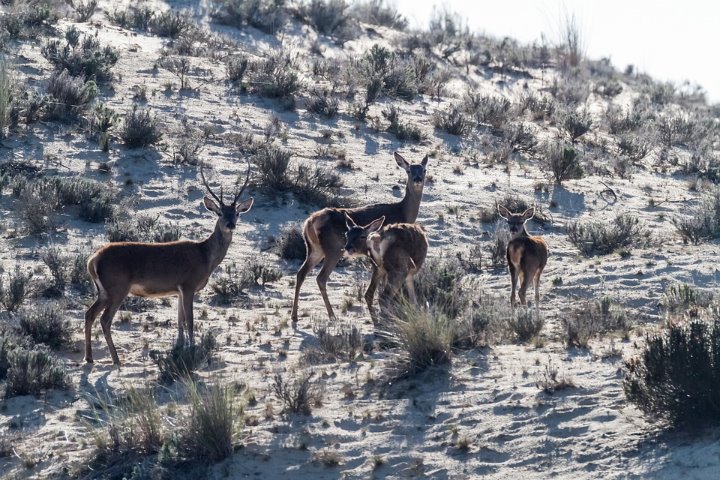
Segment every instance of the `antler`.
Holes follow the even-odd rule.
[[[238,193],[236,194],[232,203],[234,206],[239,199],[249,182],[251,168],[249,158],[248,160],[248,167],[246,177],[244,184]]]
[[[203,172],[203,165],[201,162],[200,168],[200,172],[203,183],[206,188],[208,192],[219,204],[221,206],[223,205],[223,201],[213,192],[208,184]],[[222,186],[221,188],[221,193],[222,191]]]

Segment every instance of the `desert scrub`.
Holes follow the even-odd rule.
[[[626,213],[618,214],[611,222],[595,221],[575,221],[568,224],[567,233],[570,241],[586,256],[599,255],[606,255],[622,247],[643,246],[649,242],[650,233],[635,216]]]
[[[304,86],[300,76],[299,64],[300,60],[299,53],[291,51],[285,48],[280,48],[269,52],[261,59],[253,61],[249,67],[248,81],[252,92],[264,97],[278,99],[282,110],[292,110],[295,106],[295,95]]]
[[[314,405],[321,402],[322,396],[321,386],[318,379],[313,379],[314,372],[305,371],[298,373],[276,373],[274,377],[273,390],[277,398],[283,403],[285,412],[306,415],[310,415]]]
[[[704,197],[700,205],[690,209],[687,215],[672,217],[672,222],[678,232],[685,243],[690,243],[697,245],[705,241],[720,237],[720,191],[716,191],[712,195],[708,195]]]
[[[576,140],[590,131],[593,125],[592,118],[587,108],[577,109],[572,109],[572,108],[560,112],[559,115],[558,122],[562,129],[574,145]]]
[[[382,113],[383,117],[391,123],[386,130],[394,135],[400,141],[408,141],[419,142],[423,140],[424,136],[420,128],[413,124],[402,122],[400,119],[400,113],[396,106],[392,105],[383,110]]]
[[[679,284],[675,283],[667,286],[663,295],[661,302],[663,309],[667,314],[674,315],[680,315],[688,313],[693,317],[697,317],[701,310],[708,308],[713,302],[714,296],[712,292],[706,290],[702,290],[689,284]]]
[[[716,424],[720,419],[720,321],[717,310],[713,310],[710,321],[693,320],[688,323],[669,325],[667,329],[658,333],[648,335],[643,352],[637,357],[626,362],[627,373],[623,382],[624,390],[628,399],[646,413],[678,426]]]
[[[587,348],[590,340],[598,334],[612,332],[620,332],[626,337],[631,326],[630,321],[624,309],[609,297],[603,297],[599,299],[584,302],[568,315],[562,317],[562,325],[564,329],[565,339],[568,346]]]
[[[59,72],[54,72],[48,81],[47,88],[48,97],[45,101],[47,119],[68,122],[76,120],[81,114],[85,112],[93,101],[97,96],[98,90],[94,81],[90,80],[86,81],[84,76],[73,76],[66,70]]]
[[[32,273],[22,271],[17,264],[14,271],[8,274],[6,278],[0,277],[0,302],[5,309],[9,312],[13,312],[21,307],[30,292],[30,282],[32,278]]]
[[[75,11],[77,20],[82,23],[89,21],[96,9],[99,0],[87,0],[87,2],[80,0],[70,2]]]
[[[508,326],[509,330],[516,340],[521,343],[528,342],[539,335],[545,323],[545,319],[541,312],[535,309],[518,309],[508,318]]]
[[[355,19],[350,13],[351,4],[344,0],[309,0],[301,9],[301,13],[305,22],[311,25],[318,33],[335,38],[338,44],[342,44],[358,36],[360,32],[360,28]]]
[[[324,360],[330,360],[345,359],[349,361],[355,360],[362,351],[363,343],[363,339],[361,334],[357,327],[348,323],[341,324],[324,322],[314,325],[313,330],[318,340],[319,348]]]
[[[11,102],[13,99],[13,81],[10,69],[4,56],[0,56],[0,140],[5,138],[6,130],[8,128],[11,116],[10,117]]]
[[[53,349],[57,349],[70,343],[72,333],[69,322],[65,318],[64,310],[60,304],[52,303],[51,304],[28,307],[19,311],[17,315],[19,328],[21,333],[31,338],[34,343],[42,343]]]
[[[154,15],[150,23],[150,28],[152,32],[161,37],[166,37],[176,39],[182,35],[189,32],[194,29],[197,28],[188,14],[185,12],[176,11],[171,9],[159,14]]]
[[[100,82],[112,80],[112,70],[118,59],[118,52],[110,46],[102,46],[94,36],[81,34],[74,26],[66,29],[64,42],[56,39],[50,40],[42,47],[41,52],[55,67],[58,72],[66,70],[73,76],[80,76]]]
[[[366,84],[366,93],[365,104],[369,105],[382,95],[395,98],[411,101],[418,95],[418,80],[416,71],[411,61],[400,58],[394,53],[382,46],[375,44],[363,55],[354,62],[355,70]]]
[[[143,109],[133,106],[133,110],[127,111],[119,134],[126,146],[130,148],[142,148],[156,144],[162,137],[161,131],[155,115],[152,114],[149,109]]]
[[[211,15],[214,20],[221,24],[230,26],[242,29],[249,25],[265,33],[273,35],[281,29],[287,21],[287,14],[286,10],[278,5],[275,0],[255,0],[251,1],[239,0],[216,0],[210,3],[212,6]]]
[[[112,24],[116,25],[122,28],[139,30],[140,31],[149,31],[155,12],[150,6],[144,5],[138,6],[130,6],[124,9],[116,9],[107,13],[108,18]]]
[[[544,144],[541,160],[541,164],[551,173],[555,182],[560,186],[564,180],[583,178],[584,170],[581,161],[581,154],[572,146],[559,141],[549,142]]]
[[[215,276],[210,286],[216,296],[216,300],[221,304],[226,305],[230,304],[238,298],[245,295],[245,290],[254,286],[260,285],[264,287],[268,284],[276,282],[282,277],[282,272],[262,258],[255,257],[239,267],[236,262],[225,264],[220,274]]]
[[[112,242],[122,242],[126,241],[137,242],[151,242],[158,243],[174,241],[180,239],[180,231],[178,226],[160,221],[158,217],[154,218],[146,215],[140,215],[134,218],[115,218],[108,222],[106,229],[107,239]]]
[[[274,249],[280,257],[285,260],[304,260],[306,256],[306,246],[301,229],[296,225],[288,225],[282,229],[280,235],[275,241]]]
[[[336,117],[339,110],[339,100],[329,92],[325,90],[321,92],[316,90],[312,92],[312,98],[307,101],[306,107],[307,111],[321,117],[329,119]]]
[[[6,398],[14,396],[27,395],[36,395],[46,390],[67,388],[68,382],[63,363],[44,346],[23,347],[18,345],[7,354],[8,368],[7,367],[5,394]]]
[[[503,97],[484,95],[472,92],[466,96],[463,106],[464,111],[469,115],[479,124],[487,125],[496,130],[501,130],[513,113],[512,110],[513,105],[509,100]]]
[[[447,133],[459,136],[463,136],[470,132],[473,127],[473,123],[466,115],[460,106],[456,105],[451,105],[442,110],[436,110],[433,116],[433,123],[435,127]]]
[[[177,345],[168,352],[164,353],[156,350],[151,350],[149,354],[154,363],[159,366],[159,380],[163,383],[169,384],[178,379],[191,377],[193,373],[198,369],[209,364],[218,349],[218,345],[216,337],[213,333],[208,332],[202,334],[198,342],[193,345]]]
[[[407,26],[407,21],[397,10],[394,6],[388,4],[383,0],[364,0],[366,1],[356,2],[353,6],[352,13],[356,18],[365,23],[389,27],[396,30],[404,30]]]
[[[471,303],[470,295],[463,289],[462,281],[467,272],[458,258],[452,257],[445,257],[441,258],[428,258],[418,273],[415,278],[415,290],[421,305],[427,304],[434,308],[439,310],[452,319],[457,318]]]

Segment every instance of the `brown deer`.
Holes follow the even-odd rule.
[[[428,242],[423,230],[419,225],[403,223],[386,225],[382,227],[385,217],[381,217],[365,226],[359,226],[346,214],[347,227],[345,251],[351,256],[362,255],[369,256],[373,264],[372,278],[365,294],[365,298],[372,318],[376,319],[373,306],[374,294],[378,284],[383,280],[386,285],[380,297],[381,311],[386,315],[390,301],[396,296],[404,284],[411,302],[417,305],[417,299],[414,287],[414,277],[424,262],[428,248]]]
[[[327,294],[326,285],[330,275],[344,254],[345,236],[347,229],[345,215],[349,215],[354,222],[364,225],[384,215],[387,224],[402,223],[414,223],[417,218],[423,190],[428,159],[427,154],[419,164],[410,164],[396,151],[394,157],[398,165],[407,172],[407,180],[405,196],[401,201],[394,203],[375,204],[354,208],[326,208],[310,215],[303,225],[303,236],[306,246],[306,258],[297,274],[291,318],[293,322],[297,321],[299,294],[302,285],[308,273],[323,260],[323,265],[317,277],[317,282],[329,316],[332,321],[336,318]]]
[[[253,206],[253,197],[238,203],[250,177],[249,165],[245,183],[229,205],[223,202],[222,187],[220,198],[211,190],[206,180],[201,166],[200,172],[204,186],[212,197],[205,196],[203,200],[205,208],[218,216],[214,231],[209,237],[202,241],[181,240],[167,243],[151,243],[127,242],[109,243],[101,247],[89,258],[87,266],[88,272],[98,291],[98,298],[87,311],[85,317],[85,360],[89,363],[93,362],[91,346],[91,328],[98,314],[103,311],[100,322],[114,364],[121,364],[111,336],[111,323],[122,301],[130,294],[143,297],[179,296],[178,305],[178,345],[185,344],[184,328],[186,328],[189,341],[193,345],[193,296],[206,285],[210,276],[226,255],[239,215],[248,211]]]
[[[498,205],[499,215],[508,222],[511,238],[507,247],[507,258],[511,279],[511,304],[514,309],[516,303],[515,294],[518,281],[520,282],[519,297],[522,305],[526,307],[526,292],[531,280],[535,285],[535,307],[539,307],[539,289],[540,277],[546,265],[548,256],[548,248],[546,243],[541,237],[529,235],[526,228],[526,222],[535,216],[535,207],[531,207],[521,214],[513,214],[505,207]]]

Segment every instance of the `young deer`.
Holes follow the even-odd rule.
[[[385,281],[386,285],[380,297],[381,311],[386,313],[390,302],[405,284],[410,301],[417,305],[417,299],[414,287],[414,277],[424,262],[428,248],[428,242],[423,230],[419,225],[403,223],[386,225],[382,227],[385,217],[381,217],[365,226],[358,226],[349,215],[346,215],[347,229],[345,250],[350,256],[363,255],[370,257],[374,265],[370,283],[364,295],[372,318],[376,318],[373,307],[374,294],[379,282]]]
[[[317,282],[329,316],[332,321],[336,318],[326,291],[326,285],[330,275],[343,255],[347,228],[345,218],[346,213],[356,223],[365,225],[384,215],[387,224],[402,223],[414,223],[417,218],[423,190],[428,156],[425,156],[420,164],[410,164],[396,151],[394,157],[398,165],[407,172],[407,180],[405,196],[400,202],[394,203],[375,204],[354,208],[326,208],[312,214],[305,222],[303,228],[303,236],[306,246],[306,258],[297,274],[291,318],[295,323],[297,319],[299,292],[308,273],[319,263],[324,260],[323,265],[317,277]]]
[[[530,208],[521,214],[513,214],[505,207],[498,205],[499,215],[508,222],[510,232],[512,237],[507,246],[507,258],[511,279],[511,306],[515,307],[515,294],[518,281],[520,282],[519,297],[522,305],[526,307],[526,291],[531,281],[535,284],[535,307],[539,307],[539,289],[540,277],[547,262],[548,254],[548,248],[546,243],[540,236],[529,236],[525,225],[535,214],[535,207]]]
[[[111,322],[124,298],[129,294],[144,297],[178,296],[178,344],[184,344],[184,327],[190,341],[193,345],[193,302],[195,293],[206,285],[211,274],[224,258],[229,247],[239,214],[247,212],[253,206],[253,197],[238,203],[240,197],[248,183],[250,174],[249,166],[245,183],[228,206],[223,202],[222,195],[218,198],[208,185],[201,167],[200,171],[203,183],[212,198],[204,196],[204,207],[218,216],[214,231],[208,238],[202,241],[183,240],[165,243],[151,243],[129,242],[109,243],[99,248],[88,260],[88,272],[98,291],[98,298],[88,310],[85,316],[85,361],[93,362],[91,346],[91,328],[98,314],[103,311],[100,322],[114,364],[120,363],[111,335]]]

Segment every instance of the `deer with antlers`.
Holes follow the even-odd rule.
[[[419,225],[402,223],[383,226],[386,217],[381,217],[365,226],[359,226],[346,214],[347,229],[345,250],[350,256],[361,255],[369,257],[373,264],[372,278],[365,294],[365,298],[372,318],[376,320],[373,305],[374,293],[379,283],[384,281],[385,285],[380,297],[380,305],[383,316],[387,317],[389,303],[400,291],[404,284],[411,302],[417,305],[417,299],[414,287],[414,277],[424,262],[428,248],[428,242],[425,233]]]
[[[332,321],[336,318],[327,294],[326,285],[330,275],[344,254],[345,236],[347,229],[345,215],[349,216],[356,224],[365,225],[383,216],[386,224],[405,223],[414,223],[417,218],[425,181],[426,167],[428,160],[427,154],[419,164],[411,164],[395,151],[394,157],[398,165],[406,171],[407,179],[405,195],[401,201],[394,203],[373,204],[355,208],[326,208],[310,215],[303,225],[303,236],[306,246],[306,258],[297,274],[295,293],[291,315],[292,321],[297,322],[299,294],[302,285],[308,273],[323,260],[323,265],[317,277],[317,282],[329,316]]]
[[[249,164],[244,185],[229,204],[224,203],[222,190],[219,198],[210,188],[205,178],[201,164],[200,172],[202,181],[210,196],[205,196],[203,200],[205,208],[218,216],[213,233],[203,241],[182,240],[165,243],[120,242],[107,244],[99,248],[89,259],[87,265],[88,272],[98,291],[98,297],[85,314],[85,360],[89,363],[93,362],[91,346],[91,330],[96,317],[103,311],[100,322],[114,364],[119,365],[120,361],[111,337],[111,323],[122,301],[130,294],[143,297],[178,296],[178,345],[185,344],[185,328],[189,342],[193,345],[193,307],[194,295],[206,285],[211,274],[224,258],[230,245],[239,215],[248,211],[253,205],[253,198],[238,202],[251,177]]]
[[[526,297],[526,292],[531,280],[534,284],[535,290],[535,308],[539,306],[540,297],[539,290],[540,277],[546,265],[548,256],[548,248],[546,243],[540,236],[530,236],[526,228],[526,222],[535,216],[535,207],[531,207],[521,214],[511,213],[505,206],[498,205],[498,210],[500,217],[507,221],[511,235],[507,248],[507,258],[511,279],[511,306],[515,308],[516,300],[515,292],[519,281],[520,285],[518,295],[523,306],[527,306]]]

